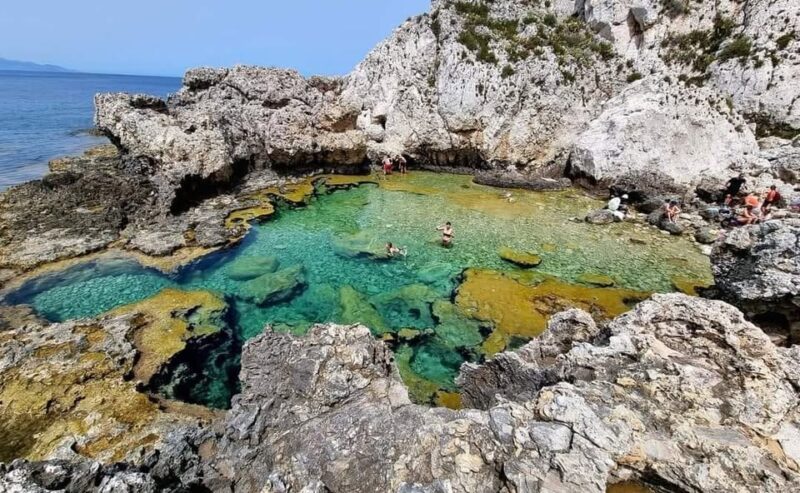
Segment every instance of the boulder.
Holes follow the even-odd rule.
[[[598,209],[588,213],[585,217],[585,221],[592,224],[599,224],[597,225],[609,224],[613,222],[618,221],[618,219],[613,212],[607,209]]]
[[[298,294],[306,287],[305,268],[299,264],[275,272],[263,274],[241,284],[237,293],[240,298],[251,303],[263,306],[288,300]]]
[[[233,280],[244,281],[256,278],[269,273],[273,273],[278,269],[279,261],[276,257],[270,256],[265,257],[241,257],[230,263],[225,269],[225,276]]]
[[[542,261],[541,257],[537,254],[525,251],[519,251],[507,247],[503,247],[498,251],[500,258],[519,267],[526,268],[537,267]]]
[[[603,112],[576,138],[571,155],[571,171],[574,175],[588,177],[597,182],[610,184],[623,177],[631,175],[653,174],[660,176],[668,192],[674,183],[687,189],[704,175],[720,175],[732,167],[749,167],[766,165],[757,159],[758,147],[754,136],[743,120],[709,103],[710,93],[702,90],[690,89],[683,85],[667,83],[657,75],[634,83],[605,103]]]
[[[578,276],[578,281],[585,284],[588,284],[600,287],[609,287],[614,286],[615,282],[611,277],[601,274],[585,273]]]

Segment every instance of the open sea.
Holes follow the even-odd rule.
[[[164,97],[180,88],[181,78],[141,76],[94,74],[0,71],[0,191],[10,186],[43,176],[47,170],[47,162],[56,157],[78,154],[90,147],[107,142],[106,138],[89,135],[88,131],[93,125],[93,96],[99,92],[134,92],[151,94]]]

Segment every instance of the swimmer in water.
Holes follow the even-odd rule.
[[[448,247],[452,245],[452,241],[454,237],[454,231],[450,222],[446,222],[445,225],[437,227],[436,230],[442,232],[442,242],[443,246]]]
[[[407,253],[406,249],[401,249],[396,246],[392,245],[394,244],[390,242],[386,244],[386,250],[389,257],[395,257],[393,256],[400,254],[398,255],[406,256]]]

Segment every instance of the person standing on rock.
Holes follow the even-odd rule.
[[[391,175],[392,173],[392,161],[388,155],[384,157],[383,162],[383,172],[384,176]]]
[[[725,186],[723,196],[728,195],[735,198],[739,193],[742,188],[746,183],[746,180],[743,173],[741,173],[736,177],[729,179]]]
[[[402,175],[407,173],[407,161],[402,155],[398,154],[395,159],[396,164],[397,163],[399,171]]]
[[[450,247],[452,245],[452,241],[454,237],[454,231],[450,222],[448,221],[443,226],[439,226],[435,229],[442,232],[442,245],[446,247]]]

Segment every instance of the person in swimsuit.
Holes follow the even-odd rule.
[[[391,175],[392,173],[392,160],[388,157],[390,156],[385,156],[384,160],[383,161],[383,172],[384,176]]]
[[[763,217],[770,213],[772,208],[775,204],[781,200],[781,196],[777,189],[776,185],[771,185],[761,206],[762,213]]]
[[[437,227],[437,231],[442,231],[442,245],[448,247],[452,245],[452,241],[454,237],[454,231],[450,222],[446,222],[445,225]]]
[[[401,249],[393,245],[394,244],[390,242],[386,244],[387,255],[390,257],[394,257],[394,256],[399,254],[403,256],[406,256],[406,252],[407,253],[405,249]]]
[[[677,218],[681,211],[680,207],[678,205],[677,201],[673,200],[670,202],[666,212],[666,217],[669,222],[674,223],[676,218]]]
[[[755,224],[758,220],[757,215],[753,214],[754,210],[754,206],[750,205],[746,205],[745,209],[741,213],[740,215],[736,217],[737,224],[744,225]]]

